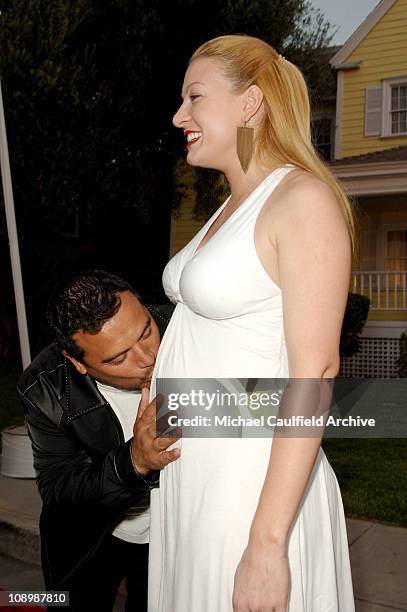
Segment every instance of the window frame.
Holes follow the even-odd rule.
[[[382,107],[382,116],[381,137],[386,138],[395,138],[407,136],[407,131],[393,134],[391,130],[392,126],[391,117],[391,94],[393,86],[407,85],[407,75],[389,78],[387,79],[383,79],[382,84],[383,93],[382,98],[383,102]]]

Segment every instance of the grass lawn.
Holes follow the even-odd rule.
[[[326,439],[323,443],[324,450],[336,473],[340,486],[347,516],[367,519],[400,525],[407,527],[407,438],[398,439]],[[21,369],[18,363],[7,361],[0,361],[0,429],[23,422],[23,412],[15,388]]]
[[[324,450],[337,475],[342,494],[346,515],[353,518],[362,518],[399,525],[407,527],[407,438],[397,439],[332,439],[324,440],[323,445]]]

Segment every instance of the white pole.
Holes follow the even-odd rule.
[[[24,295],[20,260],[19,247],[16,222],[10,168],[4,112],[2,93],[0,80],[0,160],[4,200],[10,252],[13,281],[19,334],[21,355],[23,368],[27,367],[31,361]]]

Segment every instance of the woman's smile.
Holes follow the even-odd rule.
[[[202,132],[189,130],[184,130],[184,136],[186,137],[187,143],[187,147],[189,148],[201,138],[202,134]]]

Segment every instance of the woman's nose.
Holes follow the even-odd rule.
[[[178,128],[182,128],[184,123],[190,118],[189,115],[186,110],[185,106],[185,102],[183,102],[173,117],[173,125]]]

